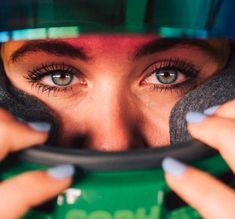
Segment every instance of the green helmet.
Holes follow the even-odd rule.
[[[64,163],[73,163],[77,168],[73,184],[65,191],[57,197],[43,205],[32,209],[25,215],[24,219],[32,218],[75,219],[163,219],[192,219],[201,218],[200,214],[185,203],[174,193],[170,189],[165,181],[163,172],[160,166],[162,159],[167,156],[176,157],[219,177],[224,178],[232,185],[230,170],[219,154],[199,142],[194,141],[180,144],[174,147],[150,149],[122,152],[112,152],[108,153],[95,151],[55,148],[46,145],[26,150],[7,159],[1,166],[1,179],[6,179],[24,171],[36,169],[46,169],[48,165],[52,165]],[[231,0],[177,0],[89,0],[7,0],[0,1],[0,43],[15,40],[54,39],[72,37],[78,37],[83,34],[101,33],[136,34],[153,33],[162,37],[173,38],[177,37],[206,39],[210,37],[233,38],[235,33],[233,6],[235,7],[235,2]]]
[[[0,30],[1,41],[24,39],[53,38],[64,37],[73,37],[85,33],[142,33],[157,33],[164,37],[193,37],[206,38],[211,36],[228,37],[234,37],[235,33],[233,9],[234,2],[230,0],[210,0],[206,1],[200,0],[196,1],[186,0],[177,1],[171,0],[166,1],[162,0],[144,0],[140,1],[130,0],[124,0],[120,1],[112,0],[108,1],[104,0],[93,0],[88,2],[81,0],[73,1],[57,0],[59,1],[41,0],[18,0],[17,2],[13,1],[0,1]]]

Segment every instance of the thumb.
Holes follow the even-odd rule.
[[[195,168],[186,165],[172,158],[165,158],[162,164],[167,182],[172,189],[185,201],[199,212],[204,218],[212,219],[220,219],[222,218],[227,219],[235,217],[235,192],[230,188],[208,174]]]
[[[0,212],[1,218],[18,218],[23,215],[26,211],[35,206],[55,196],[65,190],[70,184],[72,180],[71,178],[74,172],[74,167],[70,165],[62,165],[48,169],[48,171],[32,171],[21,174],[15,177],[5,181],[0,184],[0,193],[1,197],[0,202]]]

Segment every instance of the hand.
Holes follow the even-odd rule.
[[[0,183],[0,218],[9,219],[18,218],[24,214],[28,209],[45,201],[51,198],[66,189],[71,183],[71,176],[73,173],[73,167],[69,165],[67,165],[49,169],[47,172],[43,171],[32,171],[21,174],[15,177]],[[43,128],[41,123],[31,123],[29,124],[17,121],[14,117],[4,110],[0,108],[0,159],[3,159],[8,153],[20,150],[29,147],[30,145],[41,144],[46,141],[48,134],[46,131],[38,130]]]
[[[186,165],[174,159],[166,158],[163,162],[163,167],[166,172],[165,177],[170,187],[183,199],[194,208],[198,210],[201,215],[205,218],[212,219],[230,219],[235,218],[235,191],[232,189],[208,174],[195,168]],[[235,101],[230,101],[223,105],[216,107],[210,108],[204,112],[204,114],[193,112],[188,113],[186,117],[188,124],[188,129],[193,137],[207,144],[220,152],[220,153],[229,165],[233,172],[235,171]]]

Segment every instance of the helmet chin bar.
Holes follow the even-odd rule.
[[[52,147],[45,145],[40,146],[36,146],[30,149],[27,149],[17,154],[19,159],[22,161],[30,162],[47,165],[72,164],[79,168],[83,170],[95,171],[100,170],[100,171],[109,170],[123,170],[146,169],[151,169],[160,167],[163,159],[168,156],[185,161],[194,161],[200,159],[202,159],[215,154],[217,152],[210,148],[199,141],[193,140],[194,141],[187,142],[177,145],[172,145],[159,148],[145,149],[140,149],[128,151],[118,152],[106,152],[87,150],[72,149],[68,149]]]

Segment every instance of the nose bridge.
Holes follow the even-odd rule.
[[[131,130],[130,126],[131,110],[131,105],[128,99],[128,90],[122,87],[117,81],[113,84],[111,80],[102,81],[99,87],[95,88],[93,96],[94,109],[93,120],[91,124],[91,133],[92,145],[95,149],[108,151],[113,150],[119,151],[128,149],[131,139]]]

